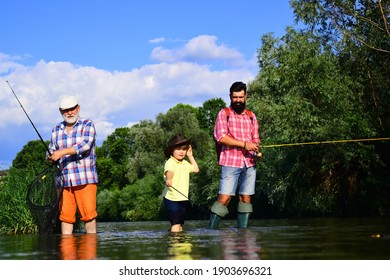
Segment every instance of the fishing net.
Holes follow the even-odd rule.
[[[62,198],[62,194],[64,178],[59,169],[55,166],[50,166],[38,175],[28,188],[26,199],[27,204],[37,225],[40,234],[49,234],[59,232],[59,217]]]

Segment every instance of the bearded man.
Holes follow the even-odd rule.
[[[62,234],[72,234],[76,217],[77,207],[81,217],[80,220],[84,222],[86,233],[96,233],[96,219],[97,215],[96,206],[96,199],[98,179],[96,165],[96,132],[94,124],[91,120],[79,118],[80,106],[76,97],[72,96],[65,96],[60,101],[59,106],[59,110],[64,120],[53,127],[51,137],[51,141],[49,147],[48,161],[52,163],[56,163],[64,178],[62,200],[60,216]]]
[[[221,219],[229,213],[227,206],[230,201],[232,196],[235,196],[238,187],[239,199],[237,210],[237,226],[240,228],[246,228],[248,224],[249,214],[253,212],[253,208],[251,202],[251,197],[255,192],[256,170],[256,160],[258,157],[260,138],[258,130],[258,123],[255,115],[250,111],[246,109],[247,88],[245,83],[239,81],[233,83],[230,88],[230,96],[231,103],[229,107],[219,111],[214,128],[214,137],[222,146],[221,152],[219,158],[219,163],[221,170],[219,193],[217,201],[212,205],[209,226],[210,229],[217,229]]]

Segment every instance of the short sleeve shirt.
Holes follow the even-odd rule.
[[[164,173],[164,179],[166,179],[165,175],[167,171],[173,172],[172,185],[175,189],[165,186],[163,192],[163,196],[168,199],[174,201],[184,201],[188,200],[189,189],[189,185],[190,173],[194,172],[194,166],[192,165],[186,160],[179,161],[172,156],[165,162]]]

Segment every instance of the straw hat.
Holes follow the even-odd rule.
[[[186,139],[180,135],[178,134],[174,136],[168,141],[168,142],[167,146],[164,151],[165,156],[168,158],[171,156],[173,149],[173,148],[177,146],[190,145],[191,141],[191,139]]]

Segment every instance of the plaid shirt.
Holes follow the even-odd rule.
[[[228,135],[233,138],[241,141],[252,142],[260,144],[260,138],[258,130],[258,123],[256,117],[253,113],[253,121],[246,113],[246,112],[241,115],[236,114],[234,110],[229,106],[230,112],[228,121],[225,110],[223,109],[218,113],[214,129],[214,136],[217,141],[219,141],[224,137]],[[219,165],[242,168],[243,166],[250,167],[256,165],[256,160],[250,155],[254,152],[247,151],[240,147],[222,145],[222,148],[220,156]]]
[[[98,184],[98,179],[96,167],[96,154],[95,150],[96,144],[96,133],[94,124],[91,120],[83,119],[78,119],[71,132],[67,134],[64,122],[60,123],[53,127],[49,149],[52,154],[56,150],[60,150],[71,147],[75,148],[76,154],[74,155],[66,155],[59,160],[59,169],[61,170],[65,180],[64,187],[68,187],[89,184]]]

